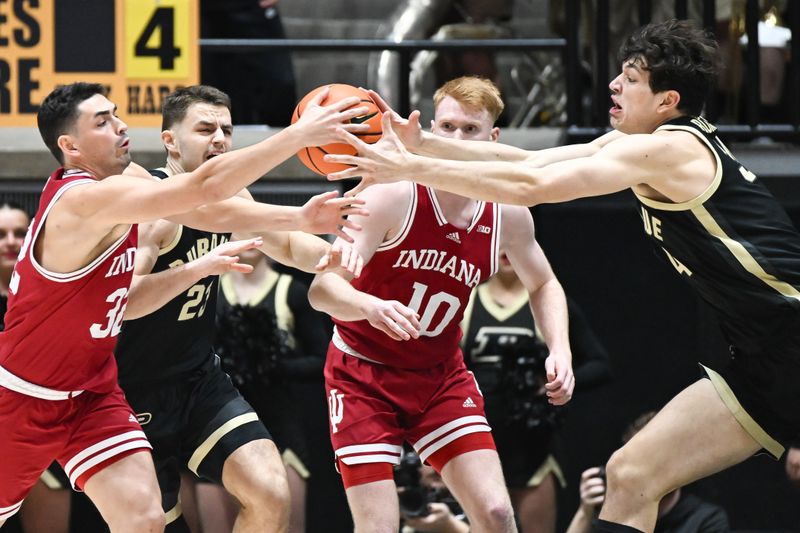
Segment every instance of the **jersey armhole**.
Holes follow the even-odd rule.
[[[407,182],[411,188],[411,194],[409,204],[404,218],[400,230],[395,236],[388,240],[383,242],[375,251],[378,252],[388,250],[397,246],[403,241],[408,234],[413,224],[418,202],[417,186],[412,182]]]

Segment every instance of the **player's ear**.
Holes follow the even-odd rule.
[[[490,140],[493,142],[497,142],[499,138],[500,133],[500,129],[497,127],[493,127],[490,133]]]
[[[162,142],[166,149],[170,152],[177,152],[178,148],[176,144],[176,139],[173,131],[168,129],[161,132],[161,136]]]
[[[680,102],[680,92],[673,90],[667,90],[662,93],[661,102],[658,108],[665,110],[665,111],[670,110],[677,109]]]
[[[73,137],[67,134],[63,134],[58,137],[57,142],[58,147],[59,147],[64,155],[69,155],[74,157],[80,154],[80,150],[75,143]]]
[[[435,128],[435,120],[431,120],[430,125],[430,131],[433,132]]]

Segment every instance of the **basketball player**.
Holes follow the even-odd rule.
[[[564,294],[534,236],[533,222],[528,209],[481,202],[404,181],[367,189],[362,195],[371,214],[368,220],[356,218],[364,227],[355,237],[354,247],[366,261],[362,276],[350,283],[350,275],[331,272],[316,276],[309,294],[313,306],[331,315],[336,325],[325,368],[326,387],[329,399],[331,438],[357,532],[395,530],[400,516],[392,466],[398,464],[404,440],[413,445],[421,459],[435,468],[467,513],[473,532],[515,532],[513,512],[490,430],[484,415],[484,402],[473,376],[467,371],[458,344],[462,314],[472,289],[498,269],[499,249],[503,248],[522,279],[550,352],[547,362],[547,395],[554,405],[569,401],[574,385],[568,336],[567,312]],[[434,135],[494,142],[500,131],[492,126],[504,107],[497,88],[487,80],[461,77],[442,86],[435,95]]]
[[[363,158],[336,157],[331,160],[359,165],[339,176],[365,175],[370,182],[410,179],[432,186],[485,199],[529,205],[607,194],[629,188],[635,194],[646,234],[660,256],[715,310],[731,349],[731,361],[725,369],[705,369],[706,376],[680,393],[639,433],[613,456],[607,466],[608,492],[597,531],[653,531],[659,500],[670,491],[740,462],[762,449],[777,458],[800,429],[800,389],[797,385],[800,350],[800,236],[783,209],[754,174],[741,165],[717,136],[715,127],[699,116],[714,79],[715,42],[688,23],[675,20],[638,29],[621,47],[622,71],[610,84],[612,104],[610,111],[611,126],[629,136],[609,142],[594,155],[535,168],[525,164],[437,160],[410,154],[392,133],[373,150],[357,142]],[[403,137],[410,140],[420,137],[410,128]],[[494,157],[484,150],[484,158]]]
[[[305,143],[319,144],[330,140],[336,127],[365,109],[341,111],[357,99],[327,107],[314,106],[295,125],[251,147],[212,159],[191,172],[160,181],[120,175],[130,162],[127,126],[116,114],[116,106],[105,97],[105,88],[98,84],[76,83],[56,88],[43,101],[37,116],[42,139],[62,166],[51,175],[42,193],[39,208],[24,242],[10,284],[6,328],[0,337],[0,453],[5,459],[0,466],[0,524],[17,511],[24,497],[53,459],[59,460],[74,487],[87,493],[113,531],[163,531],[165,521],[151,456],[145,452],[151,448],[117,384],[117,370],[112,354],[126,304],[133,269],[137,240],[136,222],[189,211],[199,206],[232,196]]]
[[[242,505],[236,527],[246,531],[284,531],[288,517],[288,482],[279,452],[263,424],[221,369],[213,348],[219,274],[231,271],[252,271],[252,266],[238,263],[238,254],[251,247],[252,240],[228,242],[231,230],[252,229],[272,225],[280,230],[307,227],[320,232],[336,232],[338,223],[357,228],[353,223],[341,219],[341,215],[366,213],[360,208],[312,210],[306,218],[258,218],[249,222],[245,208],[267,208],[254,202],[242,199],[233,209],[216,203],[203,210],[191,226],[163,219],[139,225],[139,244],[130,301],[115,353],[119,369],[119,381],[152,446],[169,531],[188,531],[180,516],[178,497],[181,467],[224,486]],[[176,175],[199,168],[208,158],[229,152],[233,141],[229,97],[215,88],[201,85],[179,89],[166,97],[163,108],[162,138],[168,154],[166,167],[152,173],[168,182]],[[287,264],[313,273],[319,260],[328,253],[329,245],[318,237],[297,231],[269,231],[258,232],[259,249]],[[310,201],[310,205],[330,197],[328,193]],[[214,231],[199,230],[197,223]],[[234,255],[237,263],[224,261]]]

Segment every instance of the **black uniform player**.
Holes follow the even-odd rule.
[[[301,208],[272,206],[253,202],[246,190],[233,199],[202,208],[188,220],[200,230],[183,224],[183,217],[140,225],[134,280],[116,352],[121,385],[152,445],[169,529],[185,529],[178,501],[181,466],[224,486],[241,504],[236,527],[264,531],[285,531],[289,515],[288,481],[278,451],[265,427],[222,370],[213,351],[218,275],[231,271],[249,272],[252,268],[239,262],[237,254],[255,247],[311,273],[330,258],[328,243],[316,237],[293,230],[300,227],[321,233],[338,231],[337,224],[349,225],[342,216],[361,210],[345,208],[348,200],[334,199],[332,194],[317,195]],[[231,149],[232,127],[227,96],[212,87],[197,86],[180,89],[166,98],[164,106],[162,139],[168,153],[167,168],[152,173],[161,179],[185,171],[190,171]],[[266,227],[271,228],[246,241],[229,241],[229,232]],[[274,154],[276,164],[291,152],[285,144],[294,136],[284,132]]]
[[[461,326],[464,333],[461,342],[466,363],[474,375],[484,396],[485,408],[492,430],[505,477],[522,531],[554,531],[556,515],[556,482],[565,487],[564,475],[553,453],[554,437],[560,421],[561,410],[547,402],[543,387],[546,380],[544,361],[548,354],[531,312],[528,294],[503,253],[498,273],[475,290],[465,311]],[[608,355],[574,302],[567,297],[569,316],[569,339],[572,350],[575,379],[580,391],[585,391],[610,379]]]
[[[137,319],[124,321],[115,353],[119,369],[119,381],[151,444],[168,525],[179,516],[178,497],[180,486],[180,470],[185,465],[197,475],[221,484],[224,461],[243,444],[260,439],[270,439],[269,434],[252,409],[242,397],[222,370],[213,348],[218,282],[218,275],[211,275],[198,280],[182,296],[172,299],[156,311]],[[190,263],[230,240],[230,233],[212,233],[180,225],[171,242],[160,248],[151,272],[156,273]],[[168,177],[163,170],[154,170],[152,174],[162,178]]]

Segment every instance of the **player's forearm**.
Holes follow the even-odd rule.
[[[289,127],[254,145],[223,154],[207,161],[191,173],[192,180],[201,191],[202,203],[209,203],[221,201],[232,196],[290,157],[304,145],[299,130]]]
[[[171,221],[201,230],[215,232],[252,232],[261,230],[280,231],[288,231],[300,229],[301,223],[300,208],[292,206],[284,206],[260,203],[239,197],[233,197],[223,201],[204,205],[196,209],[180,215],[169,217]]]
[[[580,506],[569,525],[565,533],[589,533],[591,529],[592,516],[584,510],[584,506]]]
[[[569,339],[569,323],[567,307],[564,291],[557,279],[553,277],[530,294],[532,310],[538,326],[550,352],[571,354]]]
[[[123,320],[131,320],[143,317],[159,309],[176,297],[183,293],[205,276],[195,262],[191,262],[159,272],[142,275],[134,275]]]
[[[346,280],[336,273],[328,272],[316,276],[309,289],[309,301],[314,309],[327,314],[337,319],[345,321],[356,321],[366,319],[369,299],[373,297],[356,289]]]
[[[248,237],[260,236],[263,240],[263,244],[258,248],[267,256],[280,263],[312,274],[317,272],[315,268],[321,257],[326,254],[329,248],[329,244],[319,237],[298,231],[270,231],[247,233]]]
[[[461,161],[429,158],[410,155],[401,173],[402,178],[463,196],[489,201],[517,205],[534,205],[543,180],[544,171],[518,163],[478,161]]]
[[[443,137],[427,132],[423,132],[422,142],[415,152],[421,155],[437,158],[465,161],[525,161],[531,156],[532,152],[505,144],[490,142],[453,139]]]

